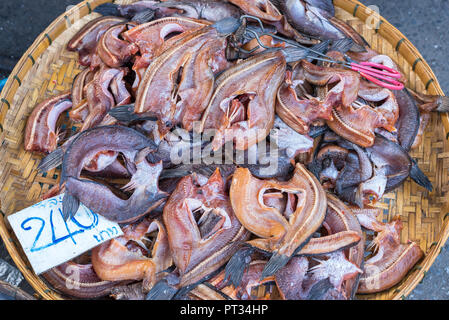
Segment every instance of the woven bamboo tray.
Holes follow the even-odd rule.
[[[70,89],[74,78],[81,70],[77,60],[77,54],[66,51],[65,46],[72,36],[85,24],[98,16],[92,9],[109,0],[92,0],[82,2],[57,18],[36,40],[23,56],[13,71],[0,96],[0,188],[1,213],[0,218],[0,234],[12,258],[26,279],[36,291],[39,299],[65,299],[50,287],[39,277],[34,274],[17,240],[7,224],[6,216],[38,202],[42,194],[59,182],[60,173],[57,169],[43,174],[38,174],[36,169],[41,157],[23,150],[23,139],[26,122],[36,103]],[[449,189],[449,145],[447,139],[449,135],[449,119],[447,114],[441,115],[434,114],[424,135],[423,142],[419,148],[413,151],[412,156],[417,159],[421,168],[433,183],[434,190],[431,194],[408,179],[400,189],[386,195],[378,206],[385,210],[381,220],[386,221],[399,214],[404,222],[404,228],[401,235],[402,241],[412,240],[417,242],[426,253],[425,257],[407,276],[402,282],[390,290],[374,295],[358,295],[359,299],[404,299],[423,278],[440,252],[449,235],[448,203],[446,194]],[[431,94],[443,94],[434,73],[414,46],[396,29],[381,17],[373,28],[367,27],[372,24],[372,12],[356,0],[333,0],[336,7],[336,16],[346,21],[362,34],[376,51],[389,55],[398,64],[408,79],[408,86],[416,91]],[[134,0],[118,0],[117,3],[132,3]]]

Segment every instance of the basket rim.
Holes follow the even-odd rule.
[[[5,135],[2,124],[6,115],[5,106],[9,111],[10,103],[21,85],[21,81],[37,60],[52,43],[52,35],[56,38],[76,21],[76,17],[80,19],[91,13],[96,6],[113,0],[85,0],[63,13],[57,18],[39,35],[17,63],[0,94],[0,131],[2,143],[4,149]],[[429,65],[416,48],[403,34],[379,14],[380,21],[376,32],[381,33],[391,31],[400,38],[397,43],[393,43],[389,37],[384,39],[393,45],[399,53],[407,51],[407,55],[401,54],[407,61],[411,65],[420,67],[422,71],[418,75],[426,84],[426,90],[433,94],[444,95],[437,78]],[[0,235],[12,259],[27,281],[42,299],[61,300],[66,298],[49,288],[40,277],[34,274],[11,237],[5,223],[5,214],[0,210]],[[391,299],[396,300],[406,298],[422,280],[434,262],[449,237],[449,221],[446,213],[439,234],[438,241],[433,243],[419,266],[407,276],[407,280],[412,280],[405,288],[395,291]],[[356,0],[334,0],[334,5],[350,13],[362,21],[366,21],[370,14],[365,5]],[[449,114],[442,114],[441,117],[446,133],[449,133]],[[408,58],[411,52],[414,60]],[[428,76],[423,80],[423,73]]]
[[[22,56],[14,68],[9,77],[0,94],[0,127],[2,146],[4,149],[5,135],[2,124],[5,117],[3,113],[5,106],[9,109],[11,100],[7,97],[13,97],[18,89],[21,85],[21,80],[28,72],[42,54],[62,32],[66,30],[75,22],[77,17],[80,19],[88,14],[92,13],[94,8],[99,5],[111,1],[107,0],[84,0],[59,16],[37,37],[33,43]],[[26,258],[22,257],[18,248],[11,237],[5,223],[5,214],[1,209],[1,205],[2,199],[0,199],[0,235],[8,252],[16,265],[26,280],[33,288],[38,296],[46,300],[62,300],[66,299],[62,295],[55,291],[50,289],[42,279],[34,273],[28,265]]]

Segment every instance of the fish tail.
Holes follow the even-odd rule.
[[[327,291],[331,289],[333,286],[328,278],[321,280],[314,284],[310,290],[308,294],[307,300],[322,300]]]
[[[320,53],[324,54],[328,51],[329,45],[332,42],[329,40],[325,40],[311,47],[312,50],[316,52],[320,52]]]
[[[179,178],[187,176],[193,173],[191,172],[193,171],[189,170],[183,166],[180,166],[182,167],[171,169],[167,169],[161,172],[160,180],[168,179],[173,178]]]
[[[228,283],[232,284],[236,289],[240,284],[242,280],[243,275],[248,266],[251,261],[250,257],[254,251],[254,248],[250,247],[243,247],[236,252],[232,257],[227,264],[225,268],[225,276],[224,280]]]
[[[119,5],[111,3],[105,3],[101,5],[100,5],[94,9],[94,12],[98,13],[104,16],[115,16],[120,17],[122,16],[119,10]]]
[[[177,291],[176,292],[174,296],[170,298],[172,300],[185,300],[189,292],[190,292],[194,289],[199,285],[199,283],[195,283],[195,284],[190,285],[183,287],[182,287]],[[169,299],[164,299],[164,300],[168,300]]]
[[[325,126],[314,126],[310,128],[309,136],[314,139],[326,133],[329,128],[327,125],[323,125]]]
[[[154,285],[147,295],[145,300],[172,300],[178,291],[178,289],[168,284],[167,280],[166,279],[162,279]]]
[[[288,63],[291,62],[295,62],[303,59],[308,58],[309,61],[313,60],[313,56],[320,56],[316,52],[324,54],[327,52],[330,41],[326,40],[321,42],[322,43],[317,44],[310,48],[304,47],[289,47],[282,49]]]
[[[410,171],[410,176],[416,183],[425,188],[429,191],[432,192],[433,188],[432,184],[428,178],[422,171],[418,166],[417,162],[413,159],[411,159],[412,161],[412,167]]]
[[[219,274],[223,269],[223,267],[220,267],[220,268],[211,273],[200,280],[196,282],[180,288],[175,294],[172,298],[172,300],[186,300],[188,293],[195,289],[198,285],[203,284],[208,284],[209,279],[210,280]],[[219,292],[219,290],[215,289],[216,292]]]
[[[155,11],[151,9],[147,9],[143,11],[136,14],[131,20],[132,21],[137,23],[142,24],[149,22],[153,20],[155,16]]]
[[[444,96],[440,96],[438,99],[438,102],[436,110],[438,112],[449,112],[449,97]]]
[[[129,104],[131,105],[125,105],[116,107],[111,109],[108,113],[109,115],[113,117],[118,121],[124,124],[129,124],[135,121],[143,119],[142,118],[142,116],[138,114],[134,113],[134,104]]]
[[[281,0],[270,0],[270,1],[275,7],[279,9],[280,7],[281,9]]]
[[[329,40],[325,40],[311,47],[310,49],[311,50],[306,52],[308,57],[307,61],[311,62],[312,60],[313,62],[313,57],[320,56],[317,52],[324,54],[328,53],[329,45],[332,42]]]
[[[370,46],[368,42],[366,41],[364,37],[360,35],[360,38],[364,44],[364,45],[359,44],[354,42],[351,48],[351,51],[354,52],[366,52],[366,48],[370,48]]]
[[[358,273],[354,282],[352,289],[350,293],[349,299],[352,300],[354,300],[356,295],[357,290],[358,290],[359,285],[362,274],[363,273]],[[364,270],[364,266],[365,262],[363,258],[359,267],[360,267],[360,269]]]
[[[282,255],[283,254],[274,253],[271,257],[270,259],[265,266],[260,279],[262,280],[273,275],[279,270],[287,264],[291,257],[290,256]]]
[[[305,48],[288,47],[283,49],[282,50],[286,58],[287,63],[299,61],[309,56],[310,54],[309,50]]]
[[[78,199],[72,195],[66,192],[64,195],[63,199],[62,208],[62,212],[64,220],[66,221],[70,219],[75,215],[78,210],[80,203]]]
[[[48,171],[57,167],[62,164],[63,160],[64,150],[60,147],[59,147],[52,152],[42,159],[37,168],[38,171],[42,173]]]
[[[122,122],[127,123],[132,121],[135,120],[136,116],[137,116],[134,112],[134,106],[135,105],[131,104],[129,105],[125,105],[116,107],[111,109],[108,113],[110,115],[116,119],[120,122]]]
[[[309,171],[319,180],[320,178],[321,166],[315,161],[311,162],[307,167]]]
[[[204,282],[203,285],[214,291],[221,296],[226,300],[233,300],[232,298],[218,289],[210,283],[208,282]]]
[[[351,38],[342,38],[333,42],[329,50],[330,51],[335,51],[343,53],[345,53],[353,48],[354,42]]]

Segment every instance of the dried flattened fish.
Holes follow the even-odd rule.
[[[65,111],[72,107],[72,102],[70,99],[70,93],[65,93],[58,96],[52,97],[42,102],[36,106],[28,119],[25,131],[24,149],[28,151],[35,151],[45,153],[50,153],[56,149],[59,138],[59,132],[56,128],[56,126],[59,116]]]
[[[208,129],[216,129],[216,134],[213,141],[213,149],[218,151],[225,142],[234,141],[237,150],[245,150],[267,137],[273,125],[275,118],[275,112],[274,108],[276,93],[285,73],[286,61],[281,51],[268,51],[243,61],[221,74],[216,81],[215,91],[205,112],[202,120],[201,131]]]
[[[95,55],[96,50],[98,42],[103,34],[111,27],[117,24],[124,22],[125,20],[122,18],[108,16],[97,18],[91,21],[87,24],[78,32],[74,35],[67,45],[67,49],[70,51],[75,51],[79,53],[79,63],[84,66],[90,66]]]
[[[163,136],[175,125],[182,124],[183,128],[189,131],[193,128],[193,122],[199,120],[213,93],[214,81],[214,60],[220,60],[220,51],[224,57],[224,51],[226,47],[226,35],[235,31],[239,24],[238,20],[224,21],[189,32],[175,42],[152,62],[145,73],[137,93],[135,108],[135,113],[140,114],[150,112],[154,113],[159,119],[159,130]],[[158,92],[157,96],[152,94]]]
[[[143,280],[142,290],[147,293],[159,279],[161,277],[160,273],[171,266],[172,262],[166,230],[162,222],[156,219],[155,220],[145,219],[141,223],[125,227],[123,236],[109,241],[96,247],[92,251],[92,264],[95,271],[100,278],[106,281],[122,281],[131,280],[138,281]]]
[[[117,68],[121,67],[126,63],[130,61],[131,59],[139,50],[136,44],[127,41],[119,38],[120,35],[129,28],[128,24],[124,23],[110,27],[101,37],[99,41],[96,49],[96,53],[103,63],[112,68]],[[92,67],[97,67],[99,64],[93,64]]]
[[[263,273],[263,277],[272,275],[287,263],[289,259],[307,243],[312,235],[321,225],[325,217],[327,202],[325,192],[314,176],[298,163],[295,169],[293,176],[289,181],[261,180],[253,177],[247,169],[239,168],[235,172],[231,186],[230,193],[231,202],[235,212],[241,223],[250,231],[259,237],[247,243],[265,252],[272,252],[273,255]],[[271,206],[265,202],[264,196],[267,192],[278,194],[283,197],[287,195],[286,205],[282,206],[283,210],[277,205]]]
[[[205,182],[201,183],[197,177],[192,175],[184,177],[178,184],[164,207],[163,218],[167,230],[170,247],[176,269],[165,281],[170,286],[172,293],[171,297],[182,289],[199,282],[220,268],[239,248],[241,244],[249,238],[249,233],[240,223],[234,213],[225,190],[225,186],[218,168],[215,173]],[[147,298],[152,299],[158,298],[159,285],[152,291]],[[160,286],[164,287],[164,282],[160,282]]]
[[[63,202],[67,205],[67,209],[63,208],[64,215],[69,216],[75,212],[78,206],[72,202],[76,199],[97,213],[104,216],[110,220],[122,223],[135,221],[157,207],[166,199],[167,195],[159,190],[158,185],[159,176],[162,170],[162,163],[154,164],[149,163],[146,157],[151,151],[155,151],[156,147],[153,142],[133,129],[120,126],[104,126],[85,131],[78,135],[70,145],[64,155],[61,180],[60,185],[65,183],[66,193]],[[130,183],[123,188],[130,190],[135,189],[133,195],[127,200],[120,199],[105,186],[99,183],[80,178],[81,171],[85,165],[85,161],[105,150],[123,153],[132,175]]]

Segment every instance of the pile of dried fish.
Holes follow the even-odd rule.
[[[106,218],[121,224],[124,235],[96,247],[90,253],[50,270],[43,276],[57,289],[69,295],[82,298],[111,297],[124,299],[353,299],[356,293],[375,293],[390,288],[399,282],[424,254],[416,243],[400,243],[401,222],[399,217],[386,224],[376,219],[382,213],[370,206],[409,177],[430,191],[433,186],[407,152],[419,144],[431,112],[447,112],[449,104],[444,97],[428,96],[406,90],[390,90],[370,82],[359,73],[342,67],[339,61],[370,61],[400,71],[391,59],[376,52],[349,26],[335,17],[332,1],[290,0],[169,1],[142,1],[129,5],[104,4],[95,10],[104,16],[93,20],[78,32],[66,48],[79,53],[79,63],[86,68],[76,77],[71,91],[40,103],[29,117],[25,138],[25,150],[47,154],[38,167],[42,173],[62,165],[61,183],[49,191],[44,199],[64,192],[63,214],[69,220],[81,203]],[[69,121],[81,124],[78,132],[59,132],[58,126],[69,109]],[[68,268],[79,271],[79,283],[67,289]],[[366,230],[376,233],[373,239],[365,248]],[[323,61],[322,55],[333,59]]]

